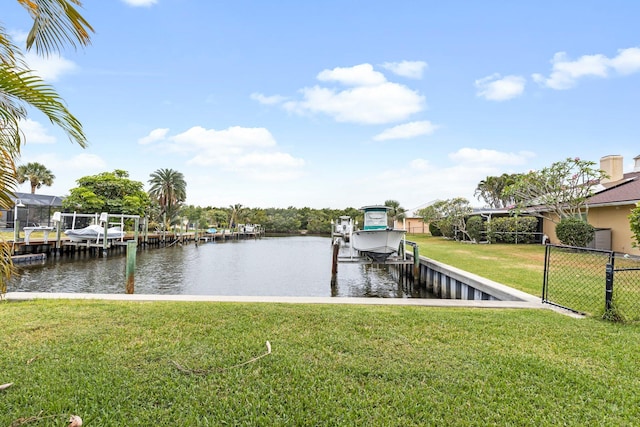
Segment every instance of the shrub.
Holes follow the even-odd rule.
[[[440,237],[443,235],[441,230],[437,223],[438,222],[430,222],[428,226],[430,234],[435,237]]]
[[[585,247],[593,240],[595,233],[594,227],[583,220],[578,218],[563,218],[556,228],[556,234],[561,243],[565,245],[579,247]]]
[[[537,218],[533,217],[503,217],[492,219],[487,226],[487,239],[492,243],[531,243],[535,241],[535,234],[538,222]]]
[[[481,240],[484,230],[484,222],[480,216],[473,216],[468,219],[466,223],[467,229],[468,234],[471,239],[477,242]]]
[[[440,230],[442,235],[447,238],[454,238],[455,236],[455,231],[453,226],[450,222],[445,220],[442,220],[438,222],[438,226]]]

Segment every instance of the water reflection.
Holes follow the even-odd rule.
[[[314,236],[296,236],[292,237],[267,237],[260,239],[211,243],[139,250],[136,258],[135,293],[146,294],[222,295],[239,296],[323,296],[346,297],[424,298],[429,296],[423,291],[414,290],[412,284],[389,268],[358,264],[339,264],[336,284],[331,287],[331,239]],[[43,263],[20,266],[20,275],[11,279],[8,287],[9,291],[95,293],[124,293],[126,261],[125,254],[111,254],[107,257],[82,255],[51,257]]]

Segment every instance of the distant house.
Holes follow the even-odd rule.
[[[619,155],[610,155],[600,158],[600,169],[606,172],[609,178],[602,180],[596,188],[596,193],[587,200],[587,212],[586,221],[596,228],[596,236],[590,246],[597,249],[612,250],[618,252],[640,255],[640,249],[633,247],[633,238],[628,217],[632,209],[636,207],[636,203],[640,202],[640,155],[634,158],[635,162],[634,171],[627,173],[623,173],[623,157]],[[552,243],[558,243],[555,231],[556,224],[545,219],[544,224],[544,232],[549,236]]]
[[[433,200],[417,207],[409,210],[405,214],[405,218],[402,220],[403,224],[396,224],[393,226],[400,228],[404,228],[408,233],[421,234],[429,233],[429,224],[424,222],[423,218],[420,216],[418,216],[418,211],[427,207],[431,205],[438,200]]]
[[[597,229],[610,230],[611,250],[625,253],[640,254],[640,250],[633,247],[633,234],[630,229],[629,216],[632,210],[640,200],[640,155],[634,158],[635,163],[633,171],[628,173],[623,173],[623,157],[618,155],[604,156],[600,162],[600,168],[609,174],[609,179],[601,181],[602,189],[588,200],[588,212],[587,221]]]
[[[51,218],[55,211],[60,211],[62,206],[62,198],[57,196],[16,192],[12,199],[14,203],[13,208],[6,210],[0,210],[0,229],[13,229],[16,217],[16,212],[20,228],[37,225],[52,226]]]

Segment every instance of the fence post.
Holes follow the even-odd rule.
[[[543,303],[547,302],[548,283],[548,279],[549,265],[551,253],[551,245],[545,245],[545,251],[544,270],[543,277],[542,300]]]
[[[605,312],[610,312],[612,309],[613,284],[614,278],[614,266],[609,262],[606,266],[606,279],[605,302]]]

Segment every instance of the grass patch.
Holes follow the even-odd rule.
[[[407,240],[418,243],[420,255],[458,268],[537,296],[542,294],[544,267],[545,245],[483,244],[463,243],[422,234],[407,234]],[[408,251],[413,250],[409,246]]]
[[[13,382],[14,386],[0,392],[0,425],[39,414],[53,417],[30,425],[64,425],[70,414],[81,415],[86,425],[115,426],[184,425],[387,425],[392,426],[451,425],[632,425],[640,418],[640,353],[635,351],[640,325],[619,325],[591,319],[574,320],[550,311],[469,309],[433,309],[417,307],[207,303],[146,303],[95,301],[36,301],[0,304],[1,383]],[[194,369],[212,370],[208,375],[188,375],[176,368],[172,360]],[[271,342],[273,354],[240,367],[235,366],[265,352],[265,341]]]

